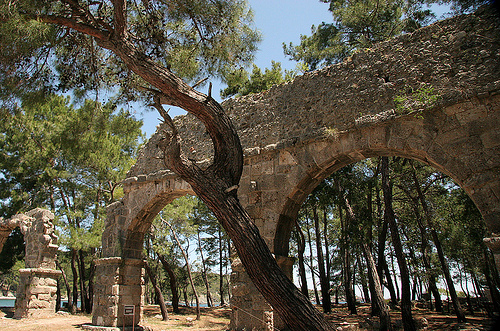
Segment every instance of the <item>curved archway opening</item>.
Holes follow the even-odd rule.
[[[315,176],[311,175],[301,181],[300,189],[295,190],[295,197],[289,199],[279,221],[275,239],[275,252],[282,256],[297,256],[296,275],[303,292],[309,294],[327,310],[324,300],[331,302],[330,294],[334,292],[335,302],[354,300],[354,313],[356,305],[355,287],[360,288],[357,292],[358,300],[370,301],[373,294],[369,285],[373,280],[370,274],[364,250],[366,245],[375,258],[379,275],[385,282],[385,295],[396,305],[401,297],[397,285],[401,280],[411,284],[412,300],[423,300],[432,307],[443,310],[440,293],[432,302],[430,297],[441,288],[452,296],[449,282],[455,283],[456,292],[462,292],[464,299],[460,301],[464,309],[476,310],[478,302],[485,299],[484,292],[491,292],[493,305],[499,293],[495,284],[487,279],[499,275],[489,274],[495,267],[493,256],[482,240],[488,233],[480,212],[464,190],[448,176],[426,165],[402,157],[386,158],[391,160],[390,191],[385,191],[381,158],[373,158],[354,163],[350,156],[344,159],[347,166],[336,160],[329,170]],[[402,258],[407,264],[410,279],[403,279],[403,270],[397,257],[396,240],[401,240]],[[393,236],[394,229],[389,226],[387,202],[391,204],[399,239]],[[443,263],[448,265],[450,276],[445,275],[446,269],[441,270]],[[391,202],[386,200],[386,194],[391,194]],[[476,295],[475,306],[472,292]],[[310,294],[313,285],[317,285]]]
[[[163,291],[169,298],[175,312],[179,314],[179,305],[196,306],[195,301],[199,300],[201,305],[211,307],[215,305],[223,305],[229,301],[229,275],[231,271],[229,261],[229,239],[222,227],[203,202],[190,191],[163,192],[153,197],[137,214],[128,227],[123,252],[123,258],[147,260],[146,272],[150,267],[154,272],[150,274],[146,273],[146,285],[144,291],[144,302],[158,304],[159,294],[153,283],[163,284]],[[195,286],[191,286],[191,281],[196,282]]]

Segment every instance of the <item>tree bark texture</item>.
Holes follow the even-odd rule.
[[[324,312],[331,312],[331,305],[330,294],[329,289],[330,291],[329,281],[326,276],[325,261],[323,251],[323,247],[321,237],[321,232],[319,222],[319,216],[317,210],[317,205],[312,206],[315,234],[316,247],[318,264],[318,268],[320,280],[320,284],[322,296],[322,306]]]
[[[392,189],[389,174],[389,161],[388,157],[382,157],[382,167],[381,171],[382,175],[382,184],[384,199],[385,211],[384,215],[387,219],[390,229],[393,246],[395,251],[400,271],[402,291],[401,304],[401,310],[404,329],[406,331],[416,331],[416,325],[412,316],[411,305],[411,299],[410,276],[404,253],[394,212],[392,206]]]
[[[180,314],[179,305],[179,300],[180,300],[178,291],[177,282],[177,278],[173,270],[168,262],[163,255],[158,255],[158,259],[159,259],[164,269],[167,273],[169,278],[170,289],[172,294],[172,300],[171,298],[173,310],[176,314]]]
[[[168,313],[163,295],[160,288],[156,282],[156,278],[149,265],[147,261],[145,260],[144,262],[144,266],[148,275],[149,279],[150,279],[159,302],[160,309],[162,316],[162,320],[164,321],[168,320]]]
[[[71,268],[73,277],[72,300],[72,305],[68,307],[70,309],[70,313],[72,314],[76,314],[77,310],[78,294],[78,274],[76,266],[76,263],[77,253],[75,249],[71,249]]]

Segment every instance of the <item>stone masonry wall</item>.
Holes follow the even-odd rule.
[[[273,87],[268,91],[225,101],[223,106],[233,120],[239,134],[246,156],[254,155],[323,137],[361,125],[372,124],[402,115],[409,111],[432,107],[443,107],[465,101],[474,96],[485,96],[500,91],[500,41],[497,19],[490,7],[485,7],[474,14],[451,18],[418,30],[411,34],[403,35],[358,52],[341,63],[298,77],[292,82]],[[212,156],[212,148],[206,130],[192,115],[175,117],[183,143],[184,152],[194,159],[205,160]],[[138,161],[129,172],[128,177],[151,173],[164,169],[157,143],[162,136],[161,130],[157,130],[140,153]],[[439,97],[435,104],[415,105],[414,109],[399,109],[394,98],[410,96],[421,87],[433,88],[433,94]]]

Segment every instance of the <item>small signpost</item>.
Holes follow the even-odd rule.
[[[135,323],[135,305],[124,305],[124,311],[123,326],[124,330],[125,328],[125,316],[129,316],[132,315],[133,322],[132,325],[132,330],[134,331]]]

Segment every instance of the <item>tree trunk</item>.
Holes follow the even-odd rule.
[[[377,272],[382,286],[384,282],[384,273],[386,274],[386,278],[387,282],[386,286],[389,291],[391,299],[390,300],[390,304],[391,308],[395,308],[397,304],[397,297],[393,282],[389,272],[388,266],[386,260],[385,252],[386,248],[386,242],[388,230],[388,223],[386,218],[381,217],[379,223],[378,247],[377,256]],[[381,214],[382,210],[378,189],[377,190],[377,203],[379,211],[379,214]]]
[[[488,248],[484,244],[483,247],[483,258],[484,256],[483,273],[484,273],[488,288],[490,289],[491,298],[496,312],[500,311],[500,293],[498,289],[495,281],[495,277],[493,276],[495,264],[490,257],[490,253]]]
[[[78,274],[77,269],[75,264],[76,264],[77,253],[75,249],[71,249],[71,267],[73,278],[72,303],[73,301],[73,303],[70,308],[70,313],[72,314],[76,314],[77,310],[78,294]]]
[[[328,298],[330,309],[331,311],[331,285],[330,281],[331,277],[331,272],[330,253],[329,242],[328,237],[329,239],[328,226],[328,220],[327,216],[328,216],[327,210],[325,206],[323,206],[323,234],[325,250],[325,255],[324,260],[325,258],[326,272],[326,280],[328,287]]]
[[[430,229],[431,235],[437,251],[441,266],[449,291],[452,302],[458,322],[465,322],[466,320],[465,314],[460,304],[453,282],[446,258],[445,258],[441,243],[436,230],[433,224],[431,213],[428,207],[418,179],[416,173],[416,171],[412,163],[412,176],[414,183],[416,191],[423,209],[427,224]]]
[[[365,265],[363,265],[363,263],[359,254],[357,254],[357,262],[360,267],[359,268],[359,276],[361,284],[363,296],[363,299],[365,303],[370,303],[371,299],[369,287],[367,279],[368,277],[369,279],[367,267],[365,269]],[[366,274],[365,272],[366,269]]]
[[[390,304],[393,308],[397,306],[399,299],[399,288],[397,288],[396,277],[394,276],[395,280],[393,280],[392,275],[391,271],[390,273],[389,265],[385,262],[383,265],[384,269],[383,270],[387,283],[387,287],[390,293],[391,298],[390,303]]]
[[[219,251],[219,286],[220,304],[221,306],[225,305],[224,292],[224,286],[223,259],[224,248],[223,241],[222,232],[220,226],[218,226]]]
[[[177,244],[181,251],[183,256],[186,263],[186,267],[188,274],[188,278],[194,294],[196,303],[196,316],[197,314],[196,320],[200,320],[201,316],[199,298],[193,279],[190,266],[189,260],[186,252],[182,246],[173,227],[166,221],[162,219],[163,222],[168,225]]]
[[[463,293],[465,293],[468,307],[468,310],[471,315],[474,315],[474,309],[469,290],[468,285],[467,279],[467,275],[465,269],[465,267],[463,271],[465,280],[465,287],[464,289],[462,275],[462,271],[459,267],[460,283],[460,285]]]
[[[202,264],[202,276],[206,289],[207,306],[212,308],[213,304],[213,303],[211,295],[210,288],[207,276],[207,270],[203,253],[202,248],[200,234],[198,230],[197,234],[199,251],[200,251],[200,256]]]
[[[70,312],[72,311],[73,303],[73,299],[71,289],[71,287],[67,279],[67,276],[60,264],[58,260],[56,258],[55,262],[57,267],[62,273],[63,280],[66,288],[66,293],[68,301],[67,307]]]
[[[322,302],[323,312],[327,313],[331,312],[331,308],[330,291],[329,281],[326,276],[325,264],[324,260],[322,240],[321,239],[321,234],[319,222],[319,217],[317,211],[317,206],[313,205],[312,207],[314,223],[316,247],[318,264],[318,269],[320,277],[320,284],[322,296]]]
[[[163,321],[169,320],[168,319],[168,313],[163,295],[160,288],[156,282],[156,278],[151,269],[146,259],[144,262],[144,266],[154,289],[156,295],[158,299]]]
[[[347,218],[343,218],[342,212],[342,208],[339,208],[339,216],[341,225],[342,237],[343,238],[342,243],[341,249],[343,260],[343,274],[345,293],[346,300],[350,314],[357,314],[355,294],[353,287],[353,280],[351,266],[349,246],[350,245],[350,241],[348,237],[348,223]],[[340,188],[338,191],[340,192]]]
[[[410,277],[408,267],[405,259],[395,215],[392,206],[392,189],[389,174],[389,162],[388,157],[382,157],[382,166],[381,170],[382,176],[382,184],[385,208],[385,213],[384,215],[387,219],[390,229],[392,241],[400,271],[402,292],[401,303],[401,310],[404,329],[406,331],[416,331],[416,327],[415,322],[412,316],[411,305],[411,300]]]
[[[80,274],[79,281],[80,279],[79,286],[80,284],[81,310],[82,312],[91,313],[91,311],[89,311],[89,299],[87,295],[87,289],[85,283],[85,264],[84,259],[83,250],[79,249],[78,252],[78,257],[77,262],[79,270],[79,276]]]
[[[318,293],[316,284],[314,266],[313,262],[314,262],[311,236],[310,231],[309,223],[307,221],[307,217],[306,220],[306,224],[308,239],[309,248],[310,256],[309,254],[310,260],[310,266],[311,276],[315,298],[316,304],[320,304],[319,294]]]
[[[60,310],[61,306],[61,289],[60,278],[57,278],[57,282],[56,297],[56,304],[55,311],[58,312]]]
[[[370,277],[373,281],[374,292],[374,296],[372,296],[372,300],[376,302],[375,306],[378,308],[378,315],[380,318],[380,331],[392,330],[391,321],[389,311],[384,299],[382,286],[378,274],[375,262],[369,245],[365,239],[361,246],[364,255]],[[351,221],[359,228],[361,233],[361,225],[358,220],[347,197],[345,197],[344,201],[346,208],[347,214]]]
[[[87,306],[90,312],[88,313],[91,313],[93,308],[93,303],[94,283],[94,279],[96,267],[94,261],[91,262],[90,271],[88,283],[88,293],[87,298],[88,296],[88,302]]]
[[[173,270],[168,262],[165,258],[164,256],[159,254],[158,257],[164,269],[167,273],[169,277],[169,282],[172,295],[172,305],[174,313],[178,314],[180,313],[179,306],[179,302],[180,298],[179,296],[177,282],[177,278]]]
[[[295,220],[296,238],[298,245],[298,263],[299,275],[301,282],[301,292],[307,297],[309,297],[307,282],[305,267],[304,255],[305,249],[305,238],[303,233],[297,220]]]
[[[424,225],[423,225],[418,207],[418,203],[412,195],[409,192],[405,190],[406,195],[410,198],[412,202],[415,215],[420,232],[421,242],[422,261],[426,271],[429,290],[434,298],[435,302],[435,307],[437,312],[443,312],[443,306],[440,294],[436,284],[436,276],[431,266],[429,253],[430,247]]]

